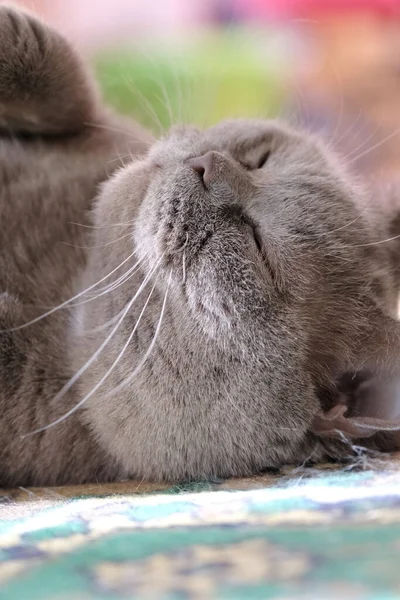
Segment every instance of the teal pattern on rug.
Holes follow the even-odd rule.
[[[210,491],[187,493],[77,498],[21,518],[9,517],[0,520],[0,600],[119,600],[128,598],[169,600],[232,599],[316,599],[392,600],[400,598],[400,473],[366,471],[362,473],[337,473],[281,484],[271,488],[251,491]]]

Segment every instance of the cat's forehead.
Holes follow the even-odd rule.
[[[209,143],[215,144],[221,148],[225,148],[233,151],[248,150],[259,144],[276,142],[277,143],[290,140],[294,134],[290,129],[277,121],[267,120],[239,119],[223,121],[205,131],[204,136]]]
[[[279,122],[270,120],[252,120],[239,119],[224,121],[203,131],[191,126],[179,126],[172,128],[168,134],[154,146],[149,156],[156,161],[162,159],[172,161],[202,154],[211,150],[215,150],[228,153],[239,160],[255,151],[259,151],[260,147],[273,148],[283,144],[298,143],[304,140],[299,134]]]

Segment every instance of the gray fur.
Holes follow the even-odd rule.
[[[176,480],[247,475],[283,463],[348,455],[347,444],[321,440],[309,432],[314,418],[335,397],[335,383],[343,373],[364,369],[395,371],[398,329],[393,318],[396,294],[396,272],[389,267],[397,249],[376,243],[388,234],[388,226],[375,215],[364,192],[319,140],[275,122],[229,121],[203,132],[185,127],[175,129],[154,144],[151,135],[105,110],[79,58],[60,36],[28,14],[0,6],[0,216],[0,485],[42,485],[137,478]],[[60,390],[93,355],[108,336],[110,342],[70,388],[60,395]],[[81,407],[57,425],[28,436],[64,416],[92,391],[109,370],[109,376]],[[23,325],[86,289],[74,302],[29,326]],[[125,309],[151,269],[155,272],[129,311]],[[140,322],[120,360],[112,367],[127,341],[147,300]],[[201,176],[202,156],[208,152],[206,187]],[[101,293],[127,272],[131,274],[114,289]],[[119,156],[138,156],[122,169]],[[256,168],[268,150],[269,156],[262,168]],[[118,315],[128,312],[117,329]],[[137,272],[128,271],[140,259]],[[197,169],[188,160],[197,157]]]

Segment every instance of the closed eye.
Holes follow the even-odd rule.
[[[268,150],[261,156],[257,164],[257,169],[261,169],[266,163],[268,160],[270,156],[270,151]]]
[[[242,215],[242,219],[245,224],[250,230],[256,246],[258,250],[262,253],[263,251],[263,246],[262,237],[258,227],[257,226],[247,215]]]
[[[257,162],[252,164],[241,162],[242,165],[246,170],[251,171],[260,169],[265,165],[269,158],[271,153],[270,149],[262,154]]]
[[[258,250],[261,252],[263,252],[263,245],[261,236],[259,231],[257,227],[253,226],[252,228],[254,240]]]
[[[259,228],[251,218],[246,215],[242,214],[242,222],[248,227],[250,231],[256,247],[258,251],[261,255],[263,259],[264,264],[268,271],[270,275],[272,281],[276,281],[276,276],[274,270],[271,265],[267,255],[265,245]]]

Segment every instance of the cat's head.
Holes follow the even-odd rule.
[[[346,372],[355,371],[376,360],[369,341],[383,312],[390,312],[390,283],[383,252],[363,201],[361,189],[353,183],[334,156],[317,139],[272,121],[227,121],[203,132],[191,127],[176,128],[153,146],[148,155],[119,172],[104,188],[94,211],[95,241],[85,276],[86,285],[112,274],[104,282],[116,285],[80,309],[78,329],[86,331],[79,343],[77,367],[82,365],[107,340],[82,378],[81,397],[89,396],[86,407],[90,423],[111,454],[118,458],[130,475],[154,478],[177,479],[248,474],[264,467],[305,458],[320,442],[310,431],[320,410],[330,410],[333,384]]]

